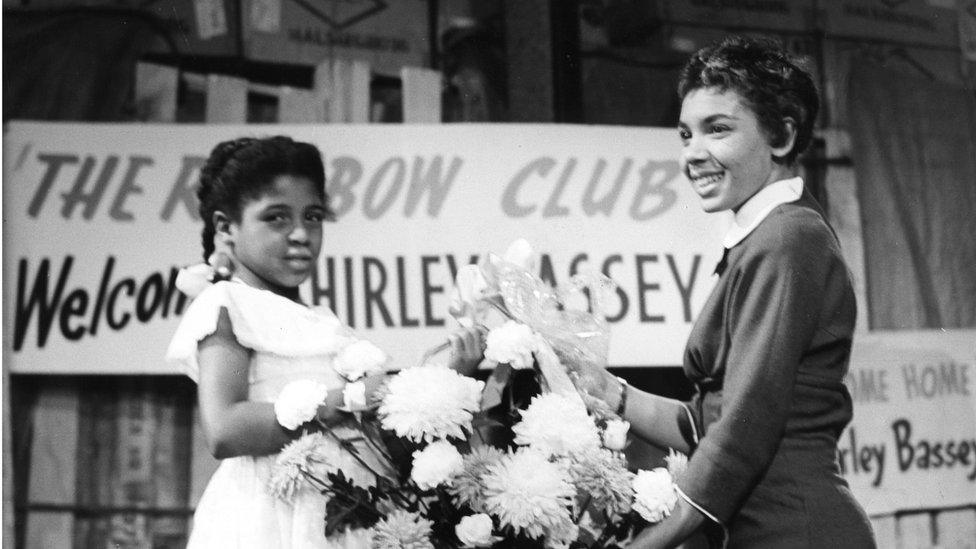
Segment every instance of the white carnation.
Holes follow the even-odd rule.
[[[669,449],[669,455],[664,457],[668,470],[674,479],[680,479],[687,469],[688,463],[688,458],[685,454],[678,452],[673,449]]]
[[[274,404],[275,415],[278,423],[288,430],[293,430],[305,423],[312,420],[316,415],[319,405],[326,400],[328,393],[328,387],[321,383],[310,380],[304,379],[290,382],[280,392]]]
[[[462,376],[453,370],[441,365],[427,365],[403,370],[388,382],[386,395],[378,411],[383,427],[415,442],[432,441],[449,437],[465,438],[464,430],[470,432],[473,414],[480,409],[481,393],[485,382]]]
[[[356,340],[341,350],[334,362],[334,369],[341,375],[351,381],[355,381],[366,375],[382,371],[382,367],[387,360],[386,354],[375,345],[365,340]]]
[[[603,434],[603,446],[611,450],[621,451],[626,447],[627,439],[627,434],[630,427],[630,423],[623,420],[616,419],[607,421]]]
[[[411,479],[423,490],[432,489],[441,484],[450,484],[453,477],[463,470],[463,458],[457,449],[450,443],[446,441],[435,441],[422,450],[413,452],[413,461],[411,473]]]
[[[466,516],[462,518],[455,528],[455,532],[458,538],[465,547],[487,547],[498,541],[498,537],[492,535],[493,529],[493,525],[491,517],[483,512],[478,514]]]
[[[650,470],[639,470],[631,483],[635,493],[633,507],[647,522],[656,523],[669,516],[677,501],[677,493],[674,486],[673,479],[669,471],[663,467]]]
[[[599,432],[592,418],[588,415],[584,404],[578,399],[573,399],[558,393],[546,393],[533,398],[528,408],[521,412],[521,421],[511,428],[515,434],[515,444],[527,445],[548,455],[564,455],[575,452],[599,448],[601,444]]]
[[[538,342],[537,337],[530,327],[512,320],[510,320],[501,326],[491,329],[486,338],[486,344],[485,357],[500,363],[508,363],[515,369],[527,369],[533,366],[533,354],[538,348]]]

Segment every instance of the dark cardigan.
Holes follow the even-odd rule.
[[[694,449],[686,472],[678,486],[690,501],[727,527],[731,547],[873,547],[870,525],[839,473],[836,458],[836,440],[852,417],[852,401],[842,381],[848,368],[856,311],[852,284],[836,238],[815,200],[805,191],[799,200],[777,206],[745,239],[728,251],[727,265],[693,327],[685,353],[683,370],[698,390],[688,407],[701,440],[688,440]]]

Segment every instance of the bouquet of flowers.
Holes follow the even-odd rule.
[[[402,370],[388,380],[373,414],[356,414],[367,447],[385,463],[370,464],[358,447],[333,434],[326,425],[290,444],[278,455],[270,483],[275,494],[287,500],[299,490],[316,490],[328,498],[324,520],[327,535],[352,529],[369,530],[374,548],[616,548],[641,528],[665,518],[676,504],[675,478],[684,469],[685,457],[672,452],[666,468],[631,473],[623,453],[629,424],[577,391],[574,379],[583,360],[605,365],[609,340],[600,302],[613,283],[600,275],[577,275],[566,288],[554,289],[533,274],[531,246],[518,240],[503,257],[491,255],[479,265],[469,265],[458,272],[451,309],[461,323],[489,324],[492,313],[501,316],[488,333],[485,358],[494,368],[486,382],[466,377],[425,357],[423,364]],[[333,441],[374,475],[372,479],[349,479],[325,441]],[[344,368],[363,376],[376,369],[377,353],[360,348],[365,365]],[[588,308],[575,310],[568,304],[583,294]],[[302,399],[290,394],[287,408],[294,409]],[[317,395],[305,388],[305,401],[314,402]]]

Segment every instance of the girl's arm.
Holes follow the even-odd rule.
[[[258,456],[276,453],[286,444],[300,435],[299,431],[287,431],[277,422],[273,403],[248,401],[248,376],[251,351],[241,345],[234,336],[229,316],[226,309],[221,309],[215,332],[202,340],[198,346],[198,361],[200,368],[198,388],[198,398],[203,429],[212,454],[219,459],[245,455]],[[325,420],[340,413],[337,409],[343,402],[342,390],[330,391],[326,403],[320,408],[319,417]]]

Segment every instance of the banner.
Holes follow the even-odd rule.
[[[610,363],[618,366],[678,365],[693,318],[710,291],[728,216],[705,214],[677,165],[680,143],[673,129],[553,125],[422,125],[241,126],[56,124],[11,122],[4,137],[3,233],[4,287],[4,359],[15,373],[169,373],[162,356],[187,302],[173,285],[178,267],[201,261],[200,228],[193,186],[206,155],[217,142],[244,135],[285,134],[317,144],[323,153],[331,202],[339,220],[326,226],[323,249],[314,274],[302,290],[309,303],[330,306],[340,318],[390,353],[402,367],[414,363],[429,348],[442,342],[455,326],[446,309],[456,269],[493,251],[501,254],[513,239],[527,237],[541,254],[540,275],[558,283],[586,266],[609,274],[619,285],[606,310],[612,328]]]
[[[976,504],[976,330],[937,330],[913,332],[902,331],[859,334],[855,336],[851,370],[846,380],[854,401],[854,420],[839,440],[839,457],[842,469],[858,500],[872,516],[928,508],[946,508]]]

